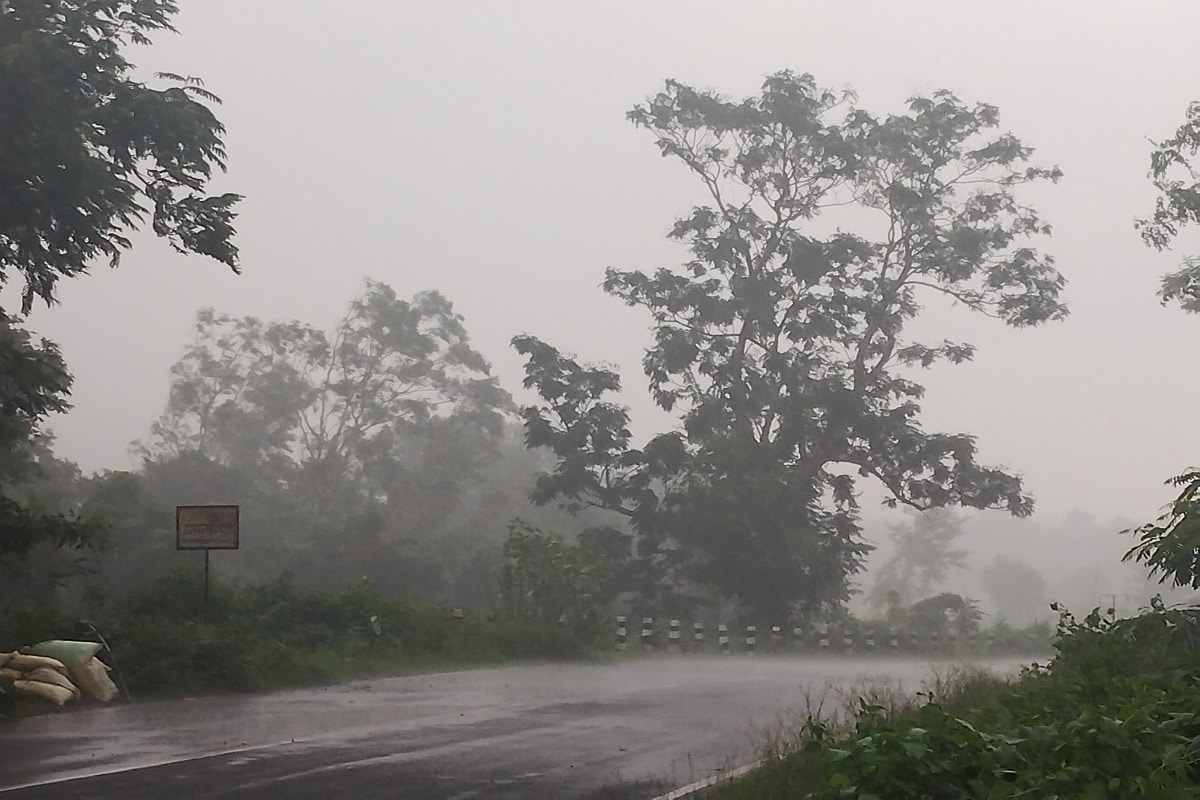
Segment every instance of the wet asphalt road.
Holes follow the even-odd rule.
[[[97,798],[323,798],[393,798],[397,800],[521,800],[587,798],[618,800],[647,798],[753,759],[767,732],[805,707],[804,696],[836,691],[833,687],[887,679],[915,691],[930,671],[930,662],[863,659],[849,660],[730,656],[721,658],[654,658],[607,665],[537,665],[394,678],[263,695],[117,705],[27,719],[0,727],[0,796],[3,800]],[[1004,662],[993,668],[1010,671],[1016,665]]]

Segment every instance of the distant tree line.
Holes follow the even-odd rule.
[[[224,128],[212,110],[220,101],[195,79],[161,73],[153,86],[134,80],[123,50],[171,27],[176,3],[9,0],[0,9],[0,286],[20,282],[20,310],[0,310],[0,604],[50,603],[66,594],[91,605],[189,557],[173,551],[173,508],[178,503],[233,502],[242,505],[245,549],[217,563],[233,577],[258,582],[285,572],[318,587],[366,576],[384,591],[462,603],[524,617],[595,616],[609,603],[673,610],[725,604],[773,620],[826,618],[844,612],[872,548],[861,525],[859,499],[864,481],[884,488],[889,506],[918,510],[870,599],[877,609],[932,607],[969,618],[972,606],[932,593],[946,571],[962,563],[950,507],[992,509],[1027,517],[1035,507],[1018,474],[979,462],[972,433],[929,431],[921,420],[922,369],[970,361],[976,348],[953,338],[916,339],[911,326],[929,303],[953,303],[1017,328],[1064,319],[1063,277],[1038,244],[1051,228],[1019,195],[1024,186],[1059,180],[1060,170],[1033,162],[1033,150],[1000,126],[998,109],[941,91],[913,98],[901,113],[876,115],[806,75],[778,72],[753,96],[736,101],[674,81],[627,116],[696,180],[704,200],[676,221],[669,235],[691,253],[683,263],[650,271],[608,269],[604,291],[647,313],[653,333],[642,364],[651,397],[676,420],[672,429],[635,443],[628,409],[613,400],[622,379],[526,333],[512,339],[538,401],[518,409],[469,340],[465,321],[437,290],[404,297],[369,279],[334,329],[200,310],[192,341],[174,368],[163,412],[137,446],[139,468],[87,477],[54,452],[46,421],[69,408],[70,374],[55,344],[32,335],[21,322],[36,301],[55,303],[57,281],[83,273],[99,258],[115,264],[144,224],[181,252],[205,255],[237,271],[236,194],[208,194],[210,177],[224,167]],[[1162,200],[1141,227],[1148,243],[1161,248],[1200,214],[1193,160],[1200,138],[1195,109],[1181,129],[1153,152],[1151,174]],[[1139,529],[1135,557],[1174,582],[1195,587],[1200,476],[1193,470],[1177,480],[1185,488],[1167,518]],[[1163,280],[1162,298],[1196,311],[1200,266],[1191,260]]]

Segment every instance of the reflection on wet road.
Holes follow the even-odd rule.
[[[804,707],[805,692],[820,694],[826,687],[886,679],[915,691],[930,671],[930,662],[863,659],[849,660],[730,656],[722,658],[655,658],[608,665],[538,665],[394,678],[264,695],[119,705],[24,720],[0,728],[0,796],[4,798],[231,798],[384,797],[402,800],[482,800],[599,797],[645,797],[752,759],[765,732]],[[1008,661],[993,668],[1011,671],[1016,665]]]

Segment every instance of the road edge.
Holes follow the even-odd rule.
[[[758,768],[766,762],[763,758],[735,768],[720,771],[716,774],[706,779],[683,786],[653,798],[650,800],[689,800],[698,796],[699,792],[724,782],[733,780]]]

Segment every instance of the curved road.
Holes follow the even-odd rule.
[[[610,665],[537,665],[392,678],[263,695],[117,705],[28,719],[0,727],[0,799],[39,798],[279,798],[384,797],[399,800],[517,800],[585,798],[615,800],[647,798],[753,759],[766,733],[805,707],[805,697],[884,679],[915,691],[932,667],[928,661],[732,656],[638,659]],[[993,669],[1011,671],[1015,662],[998,662]]]

